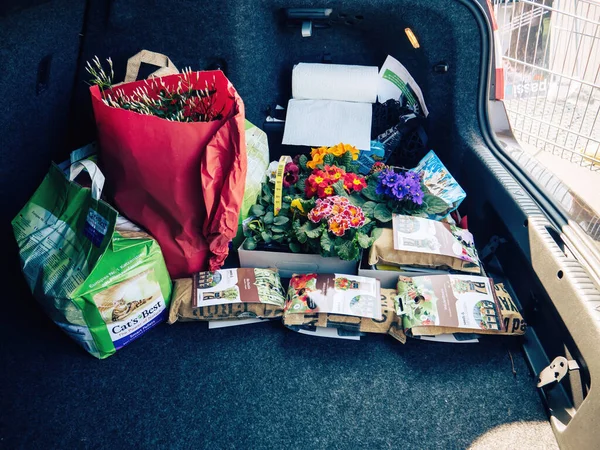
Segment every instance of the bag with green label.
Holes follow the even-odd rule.
[[[154,239],[120,215],[108,204],[100,199],[105,178],[93,161],[85,160],[72,164],[68,179],[55,164],[30,200],[11,223],[18,245],[23,273],[33,293],[51,319],[86,350],[97,358],[105,358],[167,318],[172,286],[159,245]],[[73,181],[82,170],[87,170],[91,179],[91,189],[81,186]]]

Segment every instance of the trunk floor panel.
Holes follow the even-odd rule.
[[[119,448],[132,445],[141,448],[390,448],[401,447],[418,448],[556,448],[554,437],[517,339],[504,337],[484,337],[479,344],[448,344],[409,340],[405,346],[388,336],[368,335],[359,342],[305,336],[286,329],[279,323],[267,323],[212,330],[202,323],[179,323],[172,326],[161,325],[106,360],[99,361],[85,353],[29,302],[21,302],[18,313],[27,303],[27,319],[15,323],[4,316],[2,358],[4,365],[0,441],[3,448]],[[513,376],[508,351],[513,355],[517,375]]]

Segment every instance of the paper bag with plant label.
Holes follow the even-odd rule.
[[[399,277],[396,301],[397,313],[408,336],[433,336],[445,334],[462,333],[516,335],[524,334],[526,326],[514,302],[502,284],[495,285],[492,279],[486,277],[470,275],[427,275],[411,277]]]
[[[398,267],[419,267],[453,269],[459,271],[477,274],[481,274],[481,267],[472,236],[469,231],[449,224],[428,219],[402,215],[393,215],[393,229],[384,229],[381,235],[374,243],[370,251],[369,260],[369,265],[382,265]]]
[[[368,333],[378,333],[385,334],[389,332],[391,327],[395,320],[395,315],[394,298],[396,291],[392,289],[380,289],[381,307],[381,314],[380,318],[372,318],[330,313],[317,313],[313,312],[295,313],[285,313],[283,320],[285,326],[305,326],[311,328],[315,327],[334,328],[355,332]]]
[[[54,164],[40,186],[29,201],[11,223],[18,245],[23,273],[33,293],[51,319],[86,350],[97,358],[106,358],[165,319],[171,293],[171,283],[161,251],[157,242],[130,222],[119,216],[116,210],[100,199],[104,178],[95,163],[86,159],[72,165],[69,180]],[[92,180],[91,189],[83,187],[73,181],[83,168],[88,172]]]
[[[180,321],[209,321],[256,318],[270,319],[281,317],[285,301],[285,295],[277,269],[238,268],[236,269],[224,269],[212,272],[201,272],[190,278],[175,280],[174,294],[168,321],[170,324]]]

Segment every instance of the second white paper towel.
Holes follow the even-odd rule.
[[[283,144],[287,145],[326,146],[332,146],[341,142],[352,145],[362,150],[368,150],[370,146],[370,137],[372,114],[372,105],[368,103],[345,102],[328,100],[301,100],[293,99],[289,100],[283,139]]]
[[[328,64],[299,63],[292,71],[292,97],[295,99],[330,100],[370,103],[376,103],[379,79],[378,72],[378,67],[372,66],[340,65]]]

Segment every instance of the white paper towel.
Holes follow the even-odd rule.
[[[293,99],[328,100],[333,100],[353,102],[376,103],[379,78],[378,67],[370,66],[300,63],[292,71],[292,95]]]
[[[370,138],[372,115],[372,105],[368,103],[361,103],[326,100],[303,100],[291,99],[288,104],[283,140],[283,144],[287,145],[326,146],[333,146],[342,142],[356,147],[361,150],[368,150],[370,146]]]

